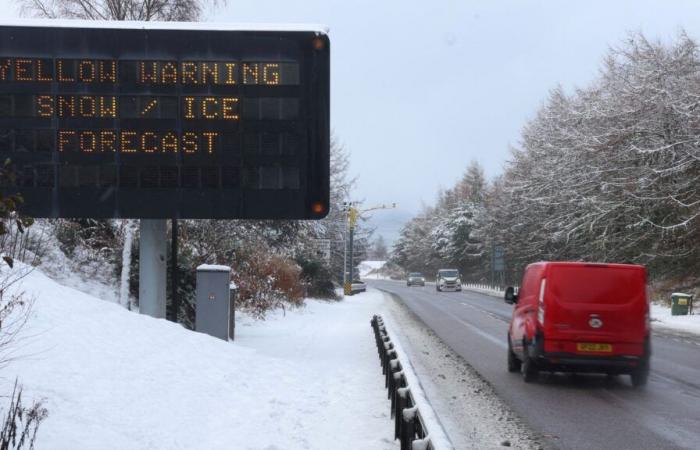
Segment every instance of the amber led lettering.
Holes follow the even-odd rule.
[[[116,97],[112,96],[109,97],[101,96],[99,98],[99,113],[100,117],[108,117],[117,118],[117,104]]]
[[[96,109],[95,98],[91,96],[81,96],[79,99],[79,112],[82,117],[95,117]]]
[[[54,113],[53,102],[53,97],[46,95],[40,95],[36,97],[37,105],[37,114],[42,117],[53,117]]]
[[[100,132],[100,152],[116,152],[115,144],[117,139],[117,135],[114,131],[104,130]]]
[[[64,96],[58,96],[58,100],[57,104],[58,114],[59,117],[63,117],[67,116],[70,117],[74,117],[76,112],[75,97],[73,96],[66,97]]]
[[[157,83],[157,62],[151,62],[149,63],[145,62],[140,62],[139,67],[140,65],[140,83]]]
[[[9,59],[5,59],[4,61],[0,62],[0,80],[5,81],[7,80],[9,75],[11,64],[11,60]]]
[[[228,85],[232,85],[236,84],[236,75],[235,71],[236,67],[236,63],[225,63],[225,73],[226,77],[224,83]]]
[[[69,139],[70,137],[76,135],[75,131],[65,130],[60,130],[58,133],[58,146],[59,152],[63,152],[64,150],[64,146],[70,143]]]
[[[161,72],[161,82],[164,84],[176,84],[178,79],[177,74],[177,69],[172,63],[168,62],[163,65]]]
[[[145,153],[153,153],[157,151],[157,144],[153,146],[153,142],[156,141],[156,135],[152,132],[144,132],[141,137],[141,147]]]
[[[185,132],[183,135],[183,141],[182,145],[184,153],[196,153],[198,149],[197,138],[196,133],[192,132]]]
[[[15,62],[15,81],[33,81],[33,66],[31,60],[23,59],[17,59]]]
[[[182,84],[198,84],[197,77],[197,67],[195,63],[191,62],[182,62]]]
[[[78,69],[78,73],[79,81],[87,83],[92,83],[95,79],[95,67],[93,61],[88,60],[84,60],[79,63]]]
[[[270,85],[276,85],[280,84],[279,64],[264,64],[263,71],[263,80],[265,84]]]
[[[53,81],[53,76],[45,74],[44,71],[44,61],[38,59],[37,64],[37,80],[40,81]]]
[[[215,106],[218,105],[217,99],[213,97],[206,97],[202,102],[202,116],[208,119],[213,119],[217,118],[217,110],[211,111],[208,106],[211,104]]]
[[[117,83],[117,76],[116,61],[111,61],[99,61],[98,65],[99,67],[99,82],[108,82]]]
[[[129,131],[121,131],[121,153],[133,153],[137,152],[137,149],[133,147],[134,143],[131,139],[137,135],[137,132]]]
[[[218,63],[202,63],[201,66],[201,70],[202,84],[207,84],[210,76],[213,80],[213,84],[218,84]]]
[[[193,109],[194,97],[186,97],[184,98],[185,102],[185,118],[190,119],[196,118],[195,117]]]
[[[205,136],[207,144],[207,152],[208,154],[212,154],[214,149],[214,143],[215,139],[218,134],[219,133],[213,132],[204,132],[203,135]]]
[[[222,100],[222,118],[230,120],[238,120],[239,117],[235,110],[237,106],[238,102],[238,98],[232,97],[224,97]]]
[[[96,137],[94,132],[90,131],[84,131],[80,133],[79,140],[80,151],[87,153],[91,153],[95,151],[96,143]]]
[[[247,64],[243,63],[243,84],[258,84],[259,78],[259,69],[257,64]]]
[[[178,153],[178,139],[176,135],[171,132],[167,132],[163,137],[161,141],[161,145],[163,152],[170,151],[174,153]]]
[[[58,80],[61,82],[74,82],[75,80],[74,78],[67,76],[64,72],[64,60],[63,60],[58,59],[57,64]]]

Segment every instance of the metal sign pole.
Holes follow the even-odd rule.
[[[496,246],[495,241],[492,240],[491,247],[491,287],[493,288],[495,281],[495,276],[496,254]]]
[[[178,315],[180,308],[180,303],[177,290],[178,282],[178,219],[174,218],[172,219],[171,234],[171,308],[169,320],[178,323]]]
[[[139,309],[141,314],[145,314],[157,318],[165,318],[166,312],[166,272],[167,224],[166,219],[140,219],[139,271]]]
[[[348,265],[346,269],[346,281],[345,285],[344,290],[345,295],[352,295],[352,284],[354,280],[354,226],[349,228],[348,247]]]
[[[346,215],[344,218],[343,245],[344,243],[343,265],[342,272],[343,287],[344,291],[347,283],[347,255],[348,245],[347,241],[348,235],[348,219]]]

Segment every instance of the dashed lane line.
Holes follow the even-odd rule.
[[[469,329],[478,335],[482,337],[504,349],[507,349],[507,344],[502,341],[504,340],[495,337],[483,331],[477,327],[461,319],[455,317],[456,320]]]

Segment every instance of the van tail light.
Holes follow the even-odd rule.
[[[544,325],[545,313],[544,296],[546,285],[546,278],[542,278],[541,282],[538,301],[538,320],[540,324]]]

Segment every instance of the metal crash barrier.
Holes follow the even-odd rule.
[[[371,325],[374,331],[376,343],[382,367],[382,372],[385,377],[385,385],[388,390],[388,397],[391,401],[391,417],[395,422],[395,439],[400,439],[400,450],[436,450],[430,439],[423,420],[407,382],[402,365],[398,358],[397,353],[387,331],[381,316],[374,315],[371,321]]]

